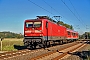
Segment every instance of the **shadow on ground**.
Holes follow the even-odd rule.
[[[82,60],[86,59],[87,60],[89,59],[90,60],[90,50],[86,51],[78,51],[71,53],[67,53],[69,54],[79,56]],[[86,42],[83,43],[85,44],[90,44],[90,41],[86,41]],[[82,43],[82,42],[81,41],[81,43]]]
[[[78,52],[68,53],[69,54],[79,56],[82,60],[87,59],[85,60],[90,59],[90,51],[76,51]]]
[[[82,42],[82,41],[78,43],[81,43],[90,44],[90,41]]]
[[[28,48],[26,46],[14,45],[14,48],[18,50],[22,50]]]
[[[28,46],[26,46],[14,45],[14,48],[18,50],[29,49],[30,50],[41,49],[41,47],[38,47],[34,49],[33,47],[33,49],[29,48],[26,47]]]

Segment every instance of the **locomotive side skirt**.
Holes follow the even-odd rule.
[[[66,37],[60,36],[62,37],[58,36],[48,36],[48,40],[59,40],[66,39]],[[47,40],[47,36],[44,36],[43,39],[46,40]]]

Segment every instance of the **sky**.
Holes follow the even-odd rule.
[[[60,21],[64,21],[62,22],[72,25],[74,28],[74,30],[79,32],[79,34],[83,34],[85,32],[90,32],[90,0],[0,0],[0,29],[1,33],[3,31],[9,31],[17,33],[22,33],[23,35],[24,29],[24,21],[27,19],[35,19],[37,15],[38,16],[48,16],[52,18],[54,16],[61,16]]]

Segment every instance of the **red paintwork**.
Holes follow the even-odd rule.
[[[74,32],[75,34],[74,38],[78,38],[78,32]]]
[[[78,39],[78,32],[72,30],[66,29],[68,30],[66,31],[71,33],[70,34],[69,36],[68,33],[67,34],[67,39]],[[74,34],[76,35],[73,35]]]
[[[47,32],[46,34],[47,31],[45,22],[47,21],[48,23],[48,36],[59,36],[57,37],[62,36],[66,36],[66,28],[63,26],[61,26],[49,21],[47,19],[43,20],[44,25],[43,23],[43,32],[44,36],[47,36]]]
[[[41,36],[39,35],[43,33],[42,32],[38,33],[37,31],[37,33],[34,31],[42,30],[42,25],[41,27],[31,28],[32,27],[28,28],[26,27],[25,24],[27,22],[32,22],[36,21],[39,22],[37,21],[43,22],[40,20],[25,20],[24,27],[24,36]],[[26,31],[28,32],[25,32]]]
[[[37,21],[41,21],[42,22],[42,26],[38,28],[26,28],[24,23],[24,36],[47,36],[47,33],[46,22],[48,22],[48,36],[52,36],[56,37],[54,36],[62,37],[66,37],[68,39],[73,39],[73,38],[77,39],[78,37],[78,32],[75,32],[71,30],[69,30],[65,27],[57,24],[46,19],[40,18],[42,19],[32,20],[25,20],[25,24],[27,22],[33,21],[31,22]],[[68,30],[71,34],[69,36],[67,32]],[[76,33],[75,37],[74,35],[73,37],[72,33]],[[34,32],[39,30],[42,32],[37,33],[39,32]],[[25,32],[26,31],[28,32]]]

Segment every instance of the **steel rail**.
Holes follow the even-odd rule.
[[[52,51],[45,54],[40,55],[36,57],[29,59],[30,60],[36,60],[41,58],[52,54],[58,52],[56,51],[60,51],[70,47],[78,44],[79,43],[73,43],[75,44],[71,44],[70,46],[57,50]]]

